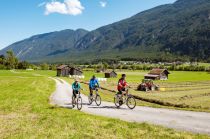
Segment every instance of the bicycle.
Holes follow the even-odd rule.
[[[129,107],[127,108],[134,109],[136,106],[136,101],[134,97],[130,94],[125,94],[125,95],[117,93],[114,98],[114,102],[117,108],[121,108],[119,107],[121,106],[126,103],[126,105]]]
[[[82,108],[82,98],[80,94],[80,93],[79,91],[77,95],[76,93],[76,99],[74,95],[72,97],[72,104],[73,108],[74,108],[76,104],[78,110],[81,110]]]
[[[101,105],[101,98],[98,92],[98,90],[99,90],[96,86],[95,91],[96,92],[94,96],[94,93],[91,97],[91,95],[88,96],[89,104],[90,106],[93,102],[94,100],[97,106],[99,106]]]

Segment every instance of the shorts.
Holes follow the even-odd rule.
[[[127,90],[124,88],[121,89],[118,89],[118,94],[121,94]]]
[[[75,90],[73,90],[73,97],[76,98],[76,95],[79,94],[79,91]]]

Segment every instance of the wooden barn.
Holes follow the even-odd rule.
[[[57,76],[61,76],[66,77],[64,76],[69,76],[70,67],[66,65],[61,65],[57,67]]]
[[[144,76],[145,79],[160,80],[168,80],[168,76],[170,73],[167,69],[163,69],[155,68],[157,69],[152,69],[149,73]]]
[[[83,73],[80,69],[68,66],[69,65],[61,65],[57,67],[57,76],[61,76],[65,77],[71,75],[79,75],[79,76],[83,74]]]
[[[80,69],[76,68],[72,68],[74,67],[70,68],[69,75],[79,75],[79,76],[83,75],[83,73]]]
[[[105,78],[116,78],[117,77],[117,73],[114,71],[106,71],[105,74]]]
[[[96,68],[96,73],[101,73],[105,71],[105,69],[101,68],[97,69]]]

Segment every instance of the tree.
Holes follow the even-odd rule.
[[[49,70],[49,65],[45,63],[40,65],[42,71],[43,70]]]
[[[18,69],[25,69],[29,68],[30,64],[28,62],[24,61],[20,62],[18,64]]]
[[[52,70],[56,70],[57,66],[56,68],[56,65],[52,64],[54,65],[50,65],[49,69]]]
[[[7,51],[6,54],[7,54],[6,57],[6,65],[7,69],[12,69],[16,68],[18,64],[18,60],[15,56],[13,52],[14,51]]]
[[[103,65],[104,69],[108,69],[109,66],[107,62],[104,62]]]
[[[5,56],[4,55],[0,55],[0,64],[3,65],[5,64]]]

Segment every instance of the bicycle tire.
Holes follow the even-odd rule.
[[[119,100],[118,96],[115,96],[114,99],[115,106],[118,108],[122,105],[119,104]]]
[[[77,99],[77,109],[80,110],[82,109],[82,99],[83,98],[79,97]]]
[[[96,95],[95,102],[97,106],[100,106],[101,104],[101,99],[100,95]]]
[[[88,96],[89,105],[91,105],[93,101],[93,98],[90,96]]]
[[[72,97],[72,108],[76,107],[75,106],[75,99],[73,95]]]
[[[127,108],[134,109],[136,106],[136,101],[134,97],[132,96],[128,96],[127,100],[126,101],[126,105],[129,107]],[[131,103],[133,104],[130,104]]]

